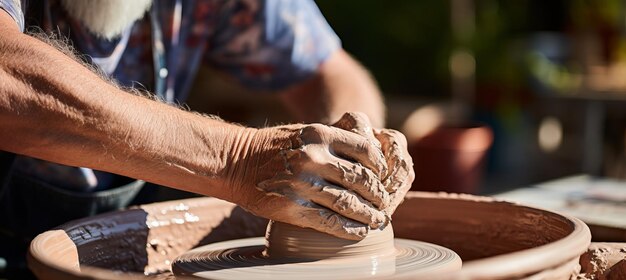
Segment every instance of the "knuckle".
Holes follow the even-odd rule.
[[[350,112],[349,114],[355,119],[359,122],[362,122],[369,123],[369,118],[365,113],[359,112]]]
[[[356,126],[356,118],[353,112],[347,112],[337,121],[338,127],[340,127],[344,129],[350,129]]]
[[[405,135],[399,131],[395,130],[391,130],[391,132],[394,138],[401,143],[405,145],[406,145],[407,141],[407,139]]]
[[[400,144],[405,145],[406,142],[407,144],[406,136],[402,133],[396,130],[392,129],[385,129],[382,131],[382,135],[383,135],[387,138],[390,143],[391,144],[395,143],[396,144]]]
[[[393,138],[393,131],[395,130],[389,129],[384,129],[380,130],[378,134],[382,136],[382,137],[389,138]]]
[[[378,134],[387,139],[386,143],[393,145],[400,145],[404,147],[406,147],[408,142],[405,135],[399,131],[391,129],[384,129]]]
[[[404,136],[400,131],[393,129],[385,129],[391,136],[396,137],[402,137]]]
[[[323,137],[327,132],[328,128],[324,125],[320,124],[311,124],[304,127],[301,132],[301,137],[304,143],[319,142],[321,141]]]
[[[325,133],[328,129],[328,127],[322,124],[317,124],[311,124],[306,127],[313,133],[319,135],[321,135]]]
[[[360,112],[346,112],[343,116],[342,118],[348,118],[356,120],[361,120],[365,118],[366,116],[364,113]]]
[[[366,123],[370,120],[369,119],[366,114],[365,114],[361,112],[346,112],[341,118],[341,120],[348,121],[354,124],[361,123]]]

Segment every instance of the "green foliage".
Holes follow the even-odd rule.
[[[479,87],[485,84],[500,88],[505,95],[512,91],[524,91],[528,86],[528,74],[542,65],[548,65],[530,55],[528,40],[539,32],[555,32],[566,38],[576,40],[574,34],[588,31],[601,37],[609,53],[604,56],[611,60],[626,61],[626,41],[624,36],[626,8],[623,0],[535,0],[521,1],[499,0],[474,0],[475,29],[471,34],[453,34],[451,27],[451,0],[406,0],[384,1],[367,0],[355,1],[317,0],[318,5],[342,40],[344,47],[372,71],[385,93],[414,94],[449,97],[450,73],[448,63],[452,51],[458,49],[469,50],[476,58],[476,83]],[[561,68],[541,68],[559,70],[550,72],[549,80],[561,84],[573,84],[566,71],[577,71],[575,57]]]

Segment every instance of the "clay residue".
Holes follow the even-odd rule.
[[[68,224],[64,226],[65,233],[74,244],[81,265],[97,267],[122,271],[143,271],[144,267],[148,264],[148,257],[145,248],[146,239],[148,234],[148,230],[145,222],[146,212],[139,209],[126,211],[126,215],[116,217],[115,213],[109,213],[101,215],[99,219],[83,219]],[[114,235],[117,238],[109,238]]]
[[[141,207],[148,213],[145,222],[149,229],[144,247],[149,261],[143,270],[143,274],[154,274],[169,270],[171,266],[171,260],[194,247],[203,244],[220,241],[262,235],[268,220],[256,217],[230,203],[214,199],[189,199],[184,202],[167,202],[143,206]]]
[[[270,218],[274,220],[314,229],[347,239],[359,240],[366,236],[370,228],[377,228],[387,223],[387,216],[379,209],[389,204],[389,196],[379,178],[380,171],[386,169],[386,162],[380,150],[366,142],[364,138],[340,129],[319,124],[310,125],[290,125],[279,128],[280,132],[286,135],[282,144],[264,152],[258,164],[249,168],[254,170],[251,184],[255,185],[255,190],[248,193],[242,192],[242,206],[256,215]]]
[[[580,261],[581,270],[579,274],[574,276],[578,279],[605,279],[609,280],[616,279],[626,279],[626,243],[593,243],[589,248],[589,250],[581,256]]]
[[[396,237],[418,240],[435,243],[451,249],[458,253],[464,261],[477,259],[509,253],[550,243],[565,237],[573,231],[574,225],[567,219],[559,215],[545,211],[521,206],[488,198],[469,195],[455,194],[411,192],[406,198],[405,204],[411,203],[411,207],[400,207],[392,217],[396,225],[395,232]],[[464,238],[455,238],[462,235]]]
[[[349,131],[362,136],[380,152],[387,163],[387,170],[381,170],[378,176],[389,195],[389,204],[385,206],[380,207],[386,215],[391,215],[402,201],[406,193],[410,188],[415,177],[413,166],[413,162],[407,148],[408,146],[406,138],[403,134],[398,131],[391,129],[377,129],[372,127],[366,114],[353,112],[349,112],[344,114],[340,120],[336,122],[333,126]]]
[[[370,123],[368,116],[362,113],[356,112],[348,112],[343,115],[341,119],[334,123],[333,126],[349,131],[362,136],[366,138],[373,145],[381,149],[381,143],[377,141]]]
[[[415,191],[411,192],[412,196],[424,198],[443,199],[456,199],[472,201],[479,202],[499,202],[511,204],[517,204],[517,203],[500,200],[492,197],[478,196],[469,194],[459,193],[434,192],[424,192]]]

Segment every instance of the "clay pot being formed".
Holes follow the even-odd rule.
[[[173,277],[169,271],[172,259],[192,248],[214,242],[263,235],[267,221],[253,216],[232,204],[213,198],[190,199],[151,204],[128,210],[109,213],[72,222],[38,236],[31,244],[28,261],[30,267],[39,279],[126,279],[143,278],[147,275],[162,273],[157,276],[149,276],[155,279]],[[454,250],[463,260],[463,267],[457,274],[440,276],[451,279],[566,279],[577,271],[579,257],[589,246],[591,237],[588,227],[578,219],[561,215],[548,211],[476,196],[411,192],[393,216],[395,236],[434,243]]]

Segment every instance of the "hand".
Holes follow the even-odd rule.
[[[382,209],[385,214],[391,216],[395,211],[399,204],[403,201],[404,197],[409,190],[415,177],[412,159],[408,152],[406,137],[401,133],[395,130],[389,129],[372,129],[369,120],[365,114],[359,113],[346,113],[333,126],[347,130],[367,138],[369,142],[376,146],[381,148],[385,156],[388,168],[388,172],[384,174],[380,177],[386,190],[389,194],[390,203]]]
[[[342,129],[319,124],[291,125],[252,130],[240,149],[242,153],[234,156],[235,161],[229,175],[236,203],[256,215],[283,222],[314,229],[347,239],[361,239],[366,236],[370,228],[378,228],[388,223],[388,217],[380,209],[390,208],[392,201],[380,179],[380,175],[387,174],[387,162],[381,150],[365,137]]]

